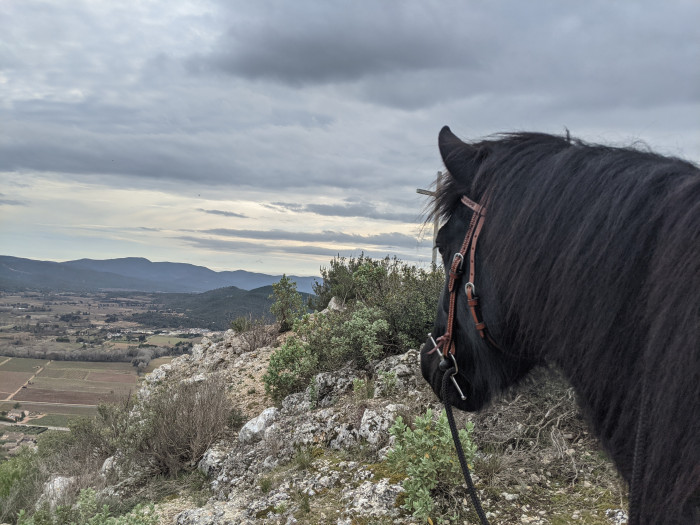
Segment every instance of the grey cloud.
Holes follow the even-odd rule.
[[[452,100],[491,96],[514,97],[514,105],[529,97],[554,112],[573,107],[599,108],[627,106],[638,108],[699,100],[700,69],[688,67],[698,56],[700,5],[676,0],[662,5],[651,0],[636,2],[633,6],[594,0],[573,10],[570,5],[547,2],[464,3],[455,1],[437,2],[303,2],[292,3],[272,1],[230,5],[229,27],[209,52],[191,58],[192,63],[246,79],[259,79],[292,86],[342,85],[344,94],[390,107],[412,110],[436,106]]]
[[[200,233],[230,237],[307,242],[332,242],[350,244],[411,248],[418,245],[418,240],[414,237],[397,232],[368,235],[350,234],[333,231],[311,232],[294,232],[279,230],[252,230],[219,228],[204,230]]]
[[[15,206],[27,206],[27,203],[20,201],[17,200],[7,199],[0,198],[0,205]]]
[[[188,236],[182,236],[175,238],[197,248],[227,253],[243,252],[255,254],[267,254],[278,252],[303,255],[324,256],[330,259],[338,255],[347,255],[353,253],[359,254],[361,251],[366,255],[373,258],[382,258],[388,255],[386,251],[373,250],[346,250],[330,249],[325,247],[313,245],[291,246],[278,247],[258,243],[242,241],[236,241],[221,239],[211,239]]]
[[[273,80],[292,85],[300,85],[333,82],[350,82],[373,74],[409,70],[429,70],[449,64],[474,67],[480,62],[479,55],[473,46],[455,45],[469,43],[471,31],[454,32],[435,14],[436,4],[417,2],[409,4],[395,0],[380,3],[334,2],[259,2],[245,5],[247,16],[240,17],[241,4],[231,8],[231,24],[209,55],[191,57],[191,66],[196,67],[203,65],[245,78]]]
[[[324,216],[347,217],[358,217],[403,222],[417,222],[420,214],[415,211],[406,212],[386,211],[382,210],[380,206],[367,202],[346,201],[345,203],[339,204],[314,204],[314,203],[303,205],[293,203],[279,202],[272,203],[273,206],[284,209],[296,212],[309,212]]]
[[[219,215],[227,217],[243,218],[247,218],[246,215],[228,211],[212,209],[206,209],[198,208],[197,210],[208,214]]]
[[[7,196],[6,194],[2,193],[0,193],[0,205],[15,206],[25,206],[29,205],[25,202],[20,200],[6,198]]]

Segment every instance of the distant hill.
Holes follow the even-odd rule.
[[[206,328],[214,330],[224,330],[230,327],[230,323],[238,317],[251,315],[255,318],[264,317],[274,321],[270,311],[273,300],[269,297],[274,293],[271,285],[247,291],[234,287],[227,287],[196,294],[188,293],[160,293],[151,295],[154,307],[152,311],[132,315],[133,320],[148,326],[156,326],[164,328]],[[304,304],[308,302],[309,294],[301,293]]]
[[[27,289],[38,289],[62,291],[81,291],[124,290],[150,292],[204,292],[226,287],[234,286],[243,290],[252,290],[278,282],[282,275],[269,275],[241,270],[216,272],[205,267],[183,263],[161,262],[152,262],[144,258],[123,258],[103,260],[84,259],[62,262],[41,261],[8,256],[0,256],[0,289],[8,291],[17,291]],[[321,278],[289,276],[297,285],[299,292],[312,293],[312,284]]]

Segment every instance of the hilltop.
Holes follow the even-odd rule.
[[[36,520],[24,525],[64,525],[55,521],[43,521],[65,501],[61,511],[67,516],[80,514],[76,499],[95,509],[104,503],[130,523],[141,525],[169,524],[186,525],[270,524],[359,525],[476,523],[440,403],[421,376],[417,349],[431,325],[444,276],[441,269],[422,270],[388,258],[379,261],[364,258],[333,261],[316,298],[325,310],[297,318],[290,333],[279,334],[279,326],[258,324],[203,339],[187,353],[149,373],[137,394],[118,405],[101,407],[97,418],[76,423],[68,435],[40,438],[38,452],[23,459],[24,476],[16,477],[3,495],[0,467],[0,506],[31,510],[41,501]],[[483,507],[493,524],[554,524],[619,525],[626,522],[626,487],[588,429],[576,405],[573,391],[556,370],[540,369],[478,414],[455,414]],[[6,462],[14,469],[20,459]],[[151,501],[152,507],[133,507]]]

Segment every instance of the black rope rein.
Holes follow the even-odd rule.
[[[448,421],[463,475],[467,484],[467,488],[474,507],[482,525],[490,525],[482,508],[475,488],[471,476],[461,443],[454,419],[451,406],[448,400],[448,395],[447,386],[450,381],[451,376],[455,373],[455,368],[450,368],[443,374],[442,389],[442,397],[445,408]]]

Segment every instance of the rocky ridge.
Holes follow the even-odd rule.
[[[420,523],[399,507],[403,490],[400,479],[393,479],[381,465],[391,444],[388,430],[399,413],[407,417],[431,407],[438,411],[441,407],[420,376],[416,349],[375,362],[370,370],[358,370],[348,365],[337,372],[317,374],[308,390],[286,397],[278,408],[265,396],[261,378],[266,370],[272,347],[245,352],[242,340],[231,330],[218,343],[206,338],[194,347],[191,355],[182,355],[148,375],[138,396],[147,397],[151,388],[163,381],[204,381],[212,374],[222,374],[233,387],[235,402],[249,419],[235,436],[208,449],[197,468],[207,477],[213,495],[205,505],[189,509],[190,502],[182,501],[159,505],[163,523],[183,525],[327,523],[337,525],[366,524],[405,524]],[[517,442],[500,461],[513,464],[501,465],[487,487],[480,490],[483,503],[492,522],[549,524],[549,506],[538,498],[573,498],[573,505],[598,504],[594,519],[588,520],[590,513],[571,511],[571,520],[583,523],[626,523],[625,512],[601,502],[590,481],[609,484],[603,489],[619,502],[621,489],[612,487],[614,475],[605,461],[587,461],[593,447],[584,430],[575,435],[554,426],[547,429],[554,445],[537,453],[542,459],[528,468],[522,467],[533,455],[523,460],[515,453]],[[479,424],[494,436],[507,440],[528,438],[528,425],[509,421],[503,408],[511,405],[497,403],[480,417]],[[373,377],[373,389],[354,393],[353,382]],[[517,471],[516,481],[500,474],[501,467]],[[569,477],[572,463],[576,478],[567,485],[558,478]],[[494,455],[481,455],[481,461],[487,468]],[[466,498],[452,503],[468,508]],[[484,486],[484,480],[475,475],[477,484]],[[598,475],[601,470],[607,471],[604,479]],[[522,395],[509,402],[516,405]],[[551,401],[552,406],[562,403],[557,399]]]

